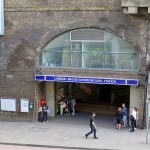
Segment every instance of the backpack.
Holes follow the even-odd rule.
[[[46,109],[47,113],[50,113],[50,110],[48,106],[46,106]]]

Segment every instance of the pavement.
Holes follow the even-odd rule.
[[[42,147],[30,146],[22,145],[24,146],[16,145],[10,145],[6,144],[8,145],[4,144],[0,144],[0,150],[63,150],[60,148],[54,148]]]
[[[87,140],[85,137],[85,133],[89,132],[90,128],[89,127],[89,119],[90,113],[79,112],[74,116],[62,116],[58,115],[54,118],[49,118],[49,123],[33,122],[0,122],[0,142],[1,146],[8,145],[6,146],[13,145],[24,146],[37,147],[41,148],[46,149],[50,148],[54,150],[57,149],[67,149],[72,150],[70,149],[83,150],[107,150],[111,149],[118,150],[116,149],[125,150],[150,150],[150,138],[148,144],[146,144],[146,130],[136,129],[135,132],[130,133],[130,127],[124,128],[120,130],[116,129],[113,123],[113,116],[107,115],[97,114],[96,119],[97,131],[97,135],[99,139],[93,139],[93,135],[90,135]]]

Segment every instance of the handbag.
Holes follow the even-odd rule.
[[[117,117],[115,117],[114,120],[114,125],[118,124],[117,123]]]
[[[130,115],[130,120],[131,122],[134,118],[133,115]]]
[[[47,113],[50,113],[50,110],[48,106],[46,106],[46,109]]]
[[[50,113],[50,110],[48,108],[47,113]]]

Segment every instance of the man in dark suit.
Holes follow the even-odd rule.
[[[93,133],[94,133],[94,139],[98,139],[98,137],[96,135],[96,130],[95,119],[96,113],[94,112],[92,112],[92,116],[90,118],[90,125],[91,131],[86,134],[85,133],[86,140],[88,136],[89,135]]]

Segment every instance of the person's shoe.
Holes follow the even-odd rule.
[[[48,122],[47,120],[46,122]]]
[[[134,130],[130,130],[130,132],[134,132]]]
[[[85,133],[85,137],[87,140],[87,135]]]
[[[133,128],[136,129],[138,128]]]
[[[94,137],[94,139],[98,139],[98,137]]]

